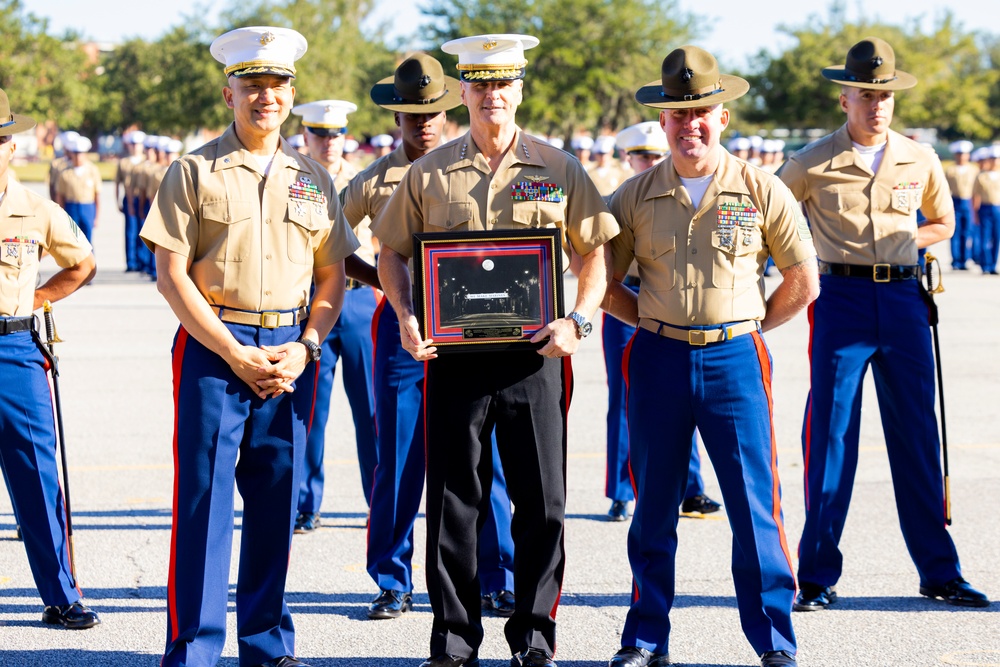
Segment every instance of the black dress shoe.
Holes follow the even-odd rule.
[[[23,541],[23,537],[20,525],[16,525],[16,539],[19,541]]]
[[[397,618],[412,608],[412,595],[408,592],[396,591],[388,589],[381,589],[379,596],[369,606],[367,614],[368,618],[377,620]]]
[[[614,500],[612,503],[607,515],[609,521],[618,522],[626,521],[630,515],[629,505],[628,501]]]
[[[765,652],[761,657],[761,667],[796,667],[797,663],[793,654],[783,650]]]
[[[308,664],[301,661],[292,656],[284,656],[261,664],[257,667],[310,667]]]
[[[793,606],[793,610],[798,611],[812,611],[824,609],[837,600],[837,595],[833,587],[823,586],[804,582],[800,584],[799,591],[795,599]]]
[[[479,661],[477,657],[468,657],[454,656],[447,654],[443,654],[428,659],[421,663],[420,667],[479,667]]]
[[[919,591],[921,595],[931,598],[940,599],[951,605],[971,607],[987,607],[990,603],[986,595],[975,589],[961,577],[959,577],[941,586],[920,586]]]
[[[515,598],[514,593],[508,590],[501,590],[492,592],[486,595],[482,596],[482,608],[500,617],[509,617],[513,615],[515,610]]]
[[[681,506],[681,512],[684,514],[708,514],[718,512],[722,505],[703,494],[699,494],[690,498],[684,499]]]
[[[609,662],[609,667],[664,667],[671,664],[667,654],[660,654],[652,653],[645,649],[630,646],[621,648]]]
[[[299,534],[308,534],[314,532],[320,527],[321,523],[320,512],[314,513],[299,513],[295,519],[294,533]]]
[[[97,613],[87,607],[80,600],[68,605],[46,606],[42,615],[42,622],[51,625],[60,625],[68,629],[88,629],[101,623]]]
[[[530,648],[516,654],[511,658],[510,667],[556,667],[556,663],[552,659],[544,650],[536,648]]]

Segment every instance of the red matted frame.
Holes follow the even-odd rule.
[[[536,349],[545,343],[531,343],[530,338],[548,323],[563,316],[561,230],[553,228],[480,232],[414,233],[414,270],[415,306],[423,337],[432,339],[439,352],[526,349]]]

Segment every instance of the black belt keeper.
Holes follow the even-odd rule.
[[[17,332],[30,331],[33,327],[33,317],[0,318],[0,335],[5,335]]]
[[[819,274],[869,279],[875,282],[883,282],[913,280],[919,280],[921,276],[921,270],[920,265],[895,265],[885,264],[865,265],[841,264],[818,261]]]

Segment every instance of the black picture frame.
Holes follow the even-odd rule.
[[[531,343],[529,338],[550,322],[564,316],[561,231],[555,228],[517,230],[421,233],[413,234],[415,306],[422,337],[433,340],[438,353],[535,349],[543,346],[545,342]]]

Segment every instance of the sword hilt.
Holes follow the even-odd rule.
[[[52,305],[50,301],[47,300],[43,302],[43,317],[45,325],[47,339],[46,344],[51,348],[56,343],[64,342],[58,335],[54,323],[52,313]]]
[[[927,291],[931,294],[938,294],[945,291],[941,277],[941,273],[940,264],[938,258],[930,252],[925,252],[925,273],[927,277]],[[935,269],[938,277],[937,285],[935,285],[934,279]]]

